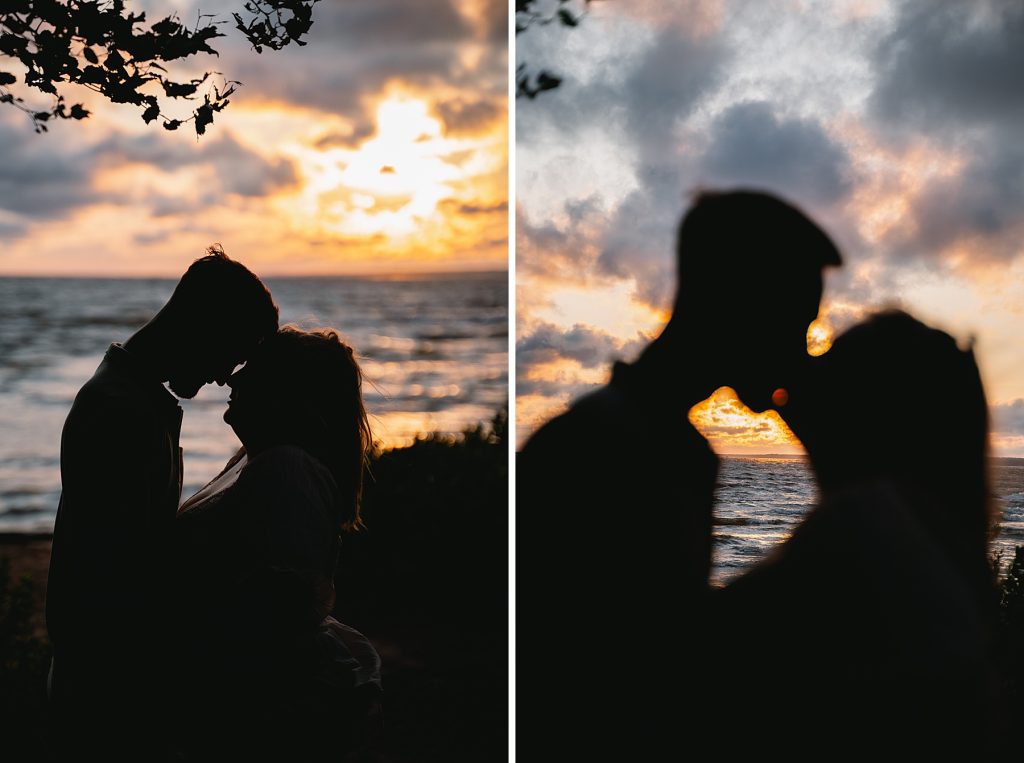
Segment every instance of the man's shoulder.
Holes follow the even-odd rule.
[[[74,402],[74,408],[83,409],[123,410],[134,413],[144,413],[149,407],[145,397],[131,380],[120,375],[101,365],[91,378],[79,389]]]
[[[608,384],[586,394],[574,401],[567,410],[546,422],[531,436],[524,447],[523,452],[543,448],[549,445],[556,445],[566,439],[572,439],[580,445],[593,444],[595,436],[605,440],[618,430],[625,429],[630,422],[626,414],[627,404],[619,390]]]
[[[119,431],[146,429],[159,419],[159,414],[151,399],[134,379],[121,373],[105,359],[77,393],[65,423],[65,430],[77,431],[84,427],[91,432],[97,425]]]

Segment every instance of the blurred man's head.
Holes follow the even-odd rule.
[[[237,365],[244,362],[263,339],[274,334],[278,327],[278,310],[269,291],[259,278],[240,263],[229,258],[219,247],[209,247],[207,255],[194,261],[180,280],[161,315],[178,335],[181,352],[169,379],[169,387],[180,398],[193,398],[204,384],[213,382],[224,383]]]
[[[702,193],[680,223],[677,247],[679,287],[674,311],[700,336],[702,361],[722,370],[723,383],[734,388],[746,405],[757,411],[770,407],[773,390],[787,386],[787,380],[807,357],[806,336],[809,324],[816,318],[823,287],[822,268],[842,263],[838,250],[826,234],[797,208],[767,193],[744,191]]]

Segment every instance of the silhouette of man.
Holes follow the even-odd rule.
[[[769,408],[775,389],[785,389],[807,358],[805,332],[818,313],[824,267],[841,263],[838,251],[825,233],[793,206],[765,193],[742,191],[701,194],[681,222],[677,242],[678,288],[671,321],[634,364],[615,362],[609,384],[575,402],[567,412],[549,421],[530,438],[517,458],[517,506],[539,520],[530,542],[530,584],[519,587],[529,605],[530,620],[559,646],[552,667],[558,690],[557,712],[537,718],[538,735],[556,740],[552,759],[628,754],[632,760],[661,760],[688,726],[679,709],[690,699],[699,703],[706,667],[701,662],[701,619],[711,562],[712,504],[718,461],[708,444],[687,419],[689,409],[723,385],[732,387],[755,412]]]
[[[47,626],[54,652],[49,685],[58,748],[79,758],[88,750],[102,753],[101,759],[159,760],[161,697],[168,695],[161,670],[169,663],[165,637],[170,628],[167,550],[182,488],[182,465],[179,441],[182,410],[163,382],[180,398],[191,398],[208,382],[222,383],[278,325],[278,309],[260,278],[213,246],[207,255],[195,261],[182,276],[170,299],[157,315],[122,344],[111,344],[93,377],[79,390],[64,426],[61,444],[62,491],[54,532],[46,608]]]

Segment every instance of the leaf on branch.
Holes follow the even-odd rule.
[[[552,89],[557,87],[561,84],[562,80],[561,78],[546,71],[541,71],[538,75],[537,79],[536,90],[538,92]]]
[[[107,81],[107,74],[98,66],[88,66],[83,71],[78,80],[83,84],[94,84],[98,85]]]
[[[117,50],[112,50],[107,56],[103,65],[108,69],[113,70],[122,69],[124,66],[125,60]]]
[[[172,15],[152,25],[151,30],[154,34],[161,35],[173,35],[178,33],[182,28],[181,24],[176,21]]]
[[[579,23],[578,19],[568,10],[562,7],[558,12],[559,19],[563,25],[571,27],[576,27]]]
[[[213,72],[185,82],[167,79],[167,62],[202,54],[219,55],[209,43],[224,34],[219,30],[231,21],[218,21],[214,15],[199,13],[195,27],[186,27],[175,13],[147,27],[146,14],[127,11],[128,0],[0,0],[0,55],[18,60],[25,68],[24,85],[54,96],[55,102],[50,111],[20,105],[22,99],[6,92],[0,93],[0,104],[12,104],[30,117],[36,132],[46,131],[46,123],[61,119],[85,119],[91,113],[80,104],[66,107],[61,94],[67,84],[84,85],[114,103],[128,103],[139,107],[146,124],[160,119],[166,130],[173,130],[194,118],[197,132],[201,136],[214,121],[214,112],[223,111],[240,82],[227,80],[222,91],[204,88]],[[231,14],[237,27],[259,53],[265,47],[278,50],[293,42],[301,46],[313,23],[313,5],[321,0],[242,0],[244,11]],[[188,120],[169,120],[161,116],[163,98],[202,99],[202,104]],[[21,76],[0,71],[0,88],[17,84]],[[163,89],[156,95],[144,95],[141,90],[154,80]]]
[[[208,102],[195,111],[195,127],[197,135],[204,135],[206,126],[213,123],[213,109]]]
[[[207,72],[202,78],[192,80],[188,83],[178,83],[167,80],[161,80],[161,84],[166,95],[173,98],[190,98],[195,95],[198,89],[209,77],[211,73]]]

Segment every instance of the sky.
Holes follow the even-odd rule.
[[[170,77],[181,82],[210,69],[244,83],[200,139],[189,124],[174,132],[144,122],[137,107],[112,104],[82,88],[65,90],[69,102],[82,101],[93,114],[85,121],[52,123],[48,133],[36,135],[27,116],[9,106],[0,107],[0,274],[177,276],[213,242],[261,275],[390,273],[506,269],[508,242],[507,6],[500,0],[324,0],[315,5],[307,45],[256,54],[231,22],[213,43],[220,57],[200,56],[171,66]],[[200,11],[226,21],[243,1],[136,0],[127,6],[155,21],[174,12],[190,27]],[[18,91],[31,105],[49,107],[47,95]],[[18,64],[0,59],[0,69],[18,73]]]
[[[1024,456],[1024,86],[1024,5],[1017,0],[978,0],[969,4],[944,0],[766,0],[754,3],[737,0],[596,0],[575,29],[555,24],[534,26],[517,37],[516,60],[563,77],[558,88],[516,103],[517,438],[520,444],[544,421],[565,409],[573,399],[607,380],[611,359],[632,360],[666,322],[674,283],[674,232],[690,194],[698,188],[753,187],[773,192],[799,205],[828,232],[843,253],[844,267],[828,270],[821,314],[808,333],[813,352],[826,351],[831,338],[876,308],[898,306],[975,348],[990,404],[994,455]],[[796,453],[802,448],[775,413],[753,415],[725,388],[690,411],[690,419],[721,453]]]

